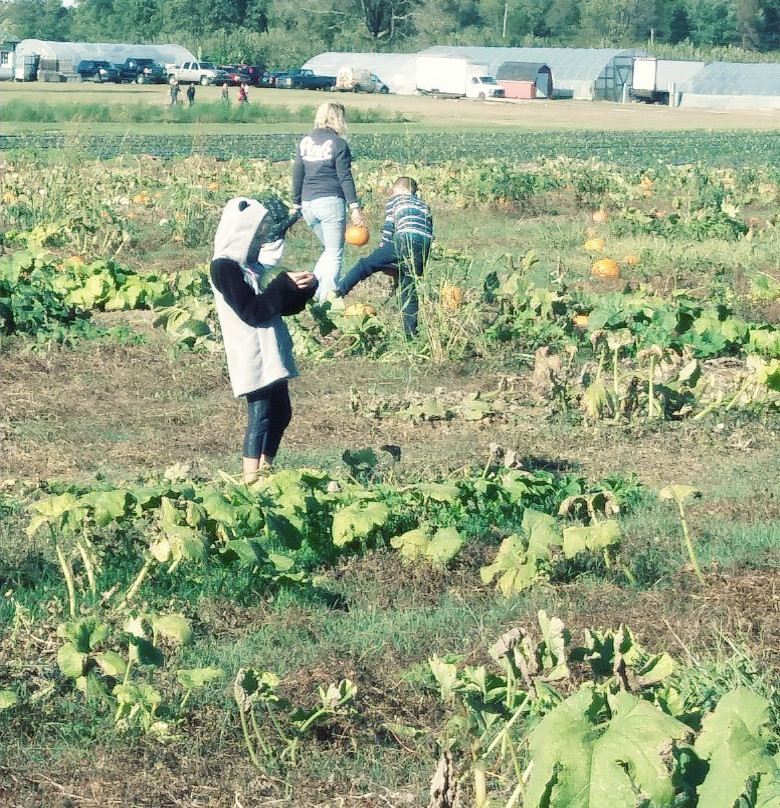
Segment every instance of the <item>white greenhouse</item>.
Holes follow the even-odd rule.
[[[388,53],[364,53],[324,52],[304,63],[303,68],[310,69],[318,75],[336,76],[340,68],[344,67],[368,69],[379,77],[392,93],[406,95],[415,95],[415,76],[416,54]]]
[[[735,63],[713,62],[708,64],[688,81],[679,87],[681,95],[680,105],[685,107],[749,109],[780,109],[780,63]]]
[[[20,80],[29,80],[46,76],[53,80],[60,80],[73,77],[75,67],[81,59],[103,60],[113,63],[122,63],[128,58],[150,58],[161,64],[179,64],[184,61],[194,60],[195,56],[184,47],[173,44],[147,45],[114,43],[93,43],[49,41],[34,39],[25,39],[18,43],[15,50],[16,78]]]
[[[612,49],[491,47],[434,46],[419,53],[423,55],[438,55],[465,58],[473,62],[486,65],[489,74],[495,76],[500,66],[506,62],[526,62],[546,64],[551,70],[555,96],[589,100],[622,101],[624,85],[631,86],[631,80],[634,56],[646,55],[646,51],[633,49],[620,50]]]

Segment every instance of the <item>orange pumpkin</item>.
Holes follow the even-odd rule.
[[[618,264],[614,259],[608,258],[602,258],[594,263],[591,270],[591,275],[597,278],[610,280],[620,278],[620,268]]]
[[[587,314],[578,314],[573,317],[572,322],[573,326],[578,329],[584,329],[588,328],[589,318]]]
[[[585,241],[584,246],[585,251],[590,252],[599,252],[605,249],[605,240],[602,238],[590,238]]]
[[[355,225],[351,224],[346,227],[345,234],[345,239],[346,243],[356,246],[363,246],[367,244],[369,240],[369,233],[368,228],[363,225]]]
[[[355,303],[346,307],[343,312],[343,316],[348,317],[359,317],[372,316],[376,314],[376,309],[372,306],[362,303]]]
[[[592,221],[596,223],[603,223],[607,221],[608,217],[607,211],[602,208],[592,213]]]
[[[441,289],[440,298],[442,305],[445,310],[452,311],[459,309],[463,301],[463,295],[462,291],[459,287],[452,285],[443,285]]]
[[[636,266],[640,263],[640,259],[638,255],[634,254],[629,254],[623,257],[624,263],[628,266]]]

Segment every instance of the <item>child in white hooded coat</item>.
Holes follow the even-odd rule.
[[[223,337],[232,390],[235,397],[246,396],[248,408],[248,421],[243,444],[243,472],[245,481],[252,482],[259,469],[272,463],[292,414],[287,381],[297,375],[290,336],[281,316],[299,313],[316,292],[317,282],[312,272],[281,272],[269,281],[270,270],[278,266],[282,259],[285,233],[292,222],[285,205],[276,197],[259,200],[247,197],[238,197],[227,201],[214,239],[214,257],[211,263],[210,278]]]

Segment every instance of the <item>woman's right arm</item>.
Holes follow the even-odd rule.
[[[351,168],[352,162],[351,152],[346,141],[341,139],[339,143],[339,147],[334,155],[335,169],[347,204],[350,210],[350,217],[353,224],[364,224],[364,218],[359,203]]]

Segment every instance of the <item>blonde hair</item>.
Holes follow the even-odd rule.
[[[316,110],[314,122],[315,129],[330,129],[342,136],[346,134],[347,130],[345,115],[345,108],[341,103],[330,101],[322,103]]]
[[[392,190],[393,194],[416,194],[418,188],[417,183],[413,178],[406,176],[400,176],[395,182]]]

